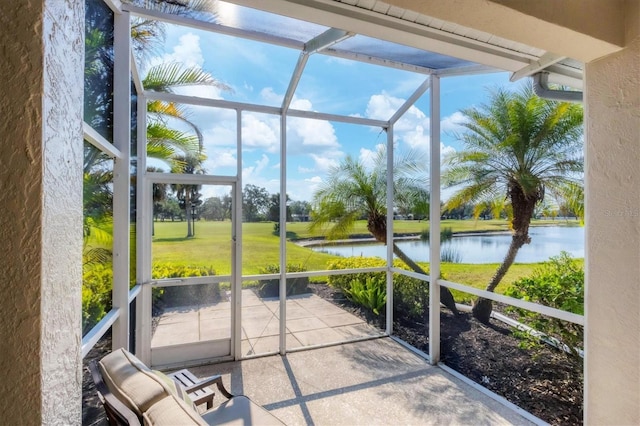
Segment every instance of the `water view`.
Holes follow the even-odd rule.
[[[584,227],[563,227],[548,226],[530,228],[531,243],[522,247],[517,254],[516,262],[529,263],[544,261],[565,251],[577,258],[584,258]],[[507,251],[512,238],[509,233],[502,234],[482,234],[454,236],[451,240],[442,244],[442,250],[453,252],[457,262],[462,263],[501,263]],[[355,256],[374,257],[386,257],[386,247],[380,244],[372,243],[355,243],[351,244],[314,246],[312,250],[325,252],[345,257]],[[419,240],[397,241],[397,245],[411,258],[420,262],[429,262],[429,243]]]

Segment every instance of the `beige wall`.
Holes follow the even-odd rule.
[[[585,418],[589,424],[640,424],[640,38],[636,38],[624,51],[588,64],[586,68],[586,240],[586,335],[586,373]]]
[[[546,50],[559,55],[568,56],[581,61],[587,62],[619,50],[624,43],[624,26],[621,22],[625,14],[621,11],[625,2],[638,0],[451,0],[386,0],[387,3],[421,13],[425,15],[451,22]]]
[[[0,416],[3,424],[79,424],[81,417],[80,335],[81,302],[82,192],[82,135],[81,130],[83,67],[83,2],[70,0],[36,0],[28,2],[0,2],[0,45],[3,49],[0,64],[0,141],[0,205],[4,207],[0,220],[0,237],[3,244],[0,292]]]

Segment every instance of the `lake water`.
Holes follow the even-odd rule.
[[[530,228],[529,232],[531,243],[522,247],[517,254],[515,262],[528,263],[544,261],[565,251],[577,258],[584,258],[584,227],[560,227],[546,226]],[[483,234],[455,236],[449,241],[442,244],[442,250],[454,250],[460,263],[501,263],[511,242],[511,234]],[[320,251],[342,256],[386,257],[386,247],[380,244],[372,243],[365,244],[355,243],[346,245],[325,245],[312,248],[316,251]],[[421,262],[429,262],[429,244],[420,240],[400,240],[395,243],[413,260]]]

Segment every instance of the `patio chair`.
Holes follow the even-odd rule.
[[[100,399],[104,407],[110,425],[186,425],[284,425],[281,421],[266,410],[243,395],[234,396],[224,388],[221,376],[217,375],[199,381],[188,387],[184,388],[170,377],[160,372],[151,370],[133,355],[124,349],[118,349],[100,360],[91,362],[89,366]],[[215,384],[219,392],[227,399],[217,407],[209,409],[200,414],[196,405],[205,403],[210,408],[215,395],[214,391],[200,392]]]

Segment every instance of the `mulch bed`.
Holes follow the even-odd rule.
[[[537,349],[524,349],[520,347],[520,340],[513,335],[511,328],[498,320],[492,319],[490,325],[481,324],[469,313],[462,313],[457,316],[443,309],[441,313],[441,362],[472,380],[550,424],[575,425],[583,423],[583,377],[574,368],[563,353],[552,347],[545,346]],[[394,318],[394,335],[428,354],[428,323]],[[351,303],[339,291],[324,285],[310,284],[312,292],[377,325],[384,324],[384,320]]]

